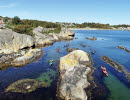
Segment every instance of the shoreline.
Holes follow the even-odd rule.
[[[130,30],[125,30],[113,29],[103,29],[91,28],[68,28],[71,30],[111,30],[124,31],[130,31]]]

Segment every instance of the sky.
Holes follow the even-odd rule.
[[[130,24],[130,0],[0,0],[0,16],[6,17],[5,16],[11,17],[18,16],[22,19],[33,19],[46,21],[57,22],[73,22],[77,23],[90,22],[102,23],[114,25],[119,24]]]

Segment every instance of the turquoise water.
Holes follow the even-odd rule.
[[[96,69],[93,75],[97,84],[96,88],[92,90],[92,100],[129,100],[130,96],[130,84],[123,73],[119,73],[110,66],[104,62],[100,60],[101,55],[102,56],[107,56],[121,64],[130,72],[130,66],[129,68],[130,62],[130,53],[128,53],[116,47],[116,46],[121,45],[122,45],[130,49],[130,31],[119,31],[99,30],[75,30],[76,35],[74,36],[79,38],[71,41],[64,41],[56,42],[54,45],[43,48],[41,48],[44,52],[44,53],[43,57],[39,60],[35,62],[33,62],[25,66],[17,68],[11,67],[10,68],[6,70],[0,71],[0,100],[29,100],[27,99],[36,100],[57,100],[56,95],[56,93],[58,77],[57,69],[59,62],[60,57],[64,56],[68,53],[64,47],[64,44],[69,43],[71,48],[74,47],[78,48],[87,52],[91,54],[90,48],[91,49],[93,49],[97,52],[93,55],[91,55],[93,59],[94,63],[94,65],[93,65]],[[6,93],[4,92],[5,88],[13,82],[14,82],[21,79],[25,79],[26,78],[35,79],[39,81],[43,81],[47,83],[48,87],[46,88],[41,88],[34,92],[26,94],[14,93]],[[107,69],[109,73],[109,77],[108,78],[103,75],[100,69],[101,64],[107,68]],[[98,40],[94,41],[85,39],[85,37],[97,37]],[[51,67],[49,67],[49,63],[47,62],[51,59],[55,60],[54,61],[54,65]],[[60,53],[56,52],[56,48],[60,48]],[[88,45],[85,47],[83,47],[79,44],[83,44]],[[89,44],[92,47],[88,47]]]

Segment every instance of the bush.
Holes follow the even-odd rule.
[[[12,24],[17,25],[21,22],[20,18],[17,16],[15,16],[12,20]]]
[[[32,36],[33,35],[32,31],[32,27],[29,25],[18,25],[16,26],[14,27],[16,28],[13,28],[14,31],[19,33],[24,34],[31,35]]]

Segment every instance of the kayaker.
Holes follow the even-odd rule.
[[[55,50],[58,52],[61,50],[58,48]]]
[[[105,67],[101,66],[102,71],[108,78],[108,74],[107,71]]]
[[[49,61],[50,68],[53,64],[53,59],[52,59],[50,60]]]

